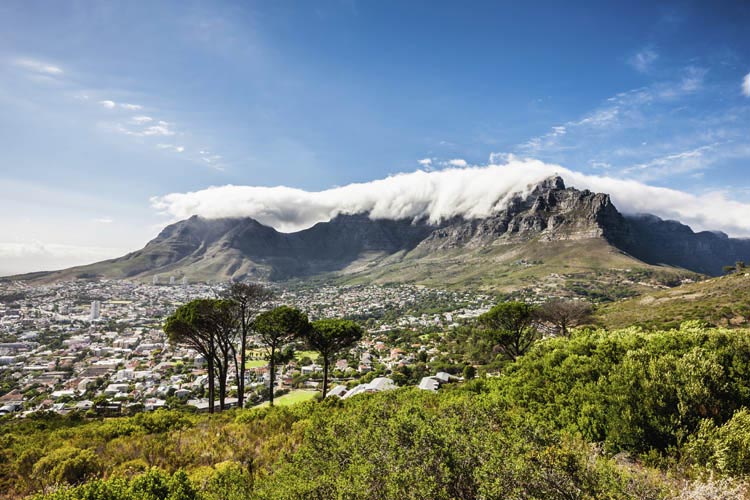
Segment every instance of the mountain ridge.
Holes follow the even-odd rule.
[[[294,233],[282,233],[249,217],[210,219],[197,216],[168,225],[143,248],[115,259],[59,271],[11,277],[17,279],[57,280],[94,277],[140,279],[166,274],[193,280],[254,279],[280,281],[329,275],[343,281],[392,280],[399,281],[398,272],[411,265],[437,277],[430,281],[411,272],[404,273],[404,280],[416,283],[434,281],[441,275],[441,263],[489,268],[494,264],[505,265],[513,258],[524,260],[539,254],[548,258],[556,247],[579,258],[588,252],[597,253],[601,262],[588,266],[595,270],[624,266],[671,272],[675,268],[710,275],[719,275],[723,266],[750,256],[750,240],[729,238],[725,235],[707,231],[696,233],[687,226],[676,221],[666,221],[652,215],[624,215],[618,211],[608,194],[567,187],[561,177],[553,176],[529,188],[527,195],[516,194],[494,215],[481,219],[454,218],[437,223],[422,219],[373,219],[367,214],[339,214],[331,220]],[[584,258],[579,267],[587,267]]]

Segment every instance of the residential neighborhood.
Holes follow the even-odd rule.
[[[26,415],[31,412],[48,411],[64,414],[77,411],[94,415],[116,415],[182,406],[199,411],[208,410],[206,360],[186,346],[171,345],[162,329],[163,321],[181,305],[195,299],[220,297],[228,284],[190,283],[187,278],[162,277],[147,284],[122,280],[79,280],[36,286],[23,282],[7,282],[0,285],[0,414]],[[286,304],[303,310],[311,320],[326,318],[351,318],[365,327],[365,337],[331,364],[332,396],[348,398],[363,393],[387,390],[402,385],[413,385],[434,391],[452,375],[426,372],[426,363],[441,356],[439,334],[490,309],[492,297],[472,293],[427,289],[410,285],[388,286],[369,285],[348,287],[331,286],[274,289],[274,298],[262,308]],[[317,359],[317,353],[297,344],[293,358],[277,367],[275,394],[292,400],[313,398],[321,386],[322,366]],[[249,338],[245,376],[246,406],[261,404],[266,400],[270,378],[265,347],[257,339]],[[237,383],[231,385],[226,403],[230,407],[237,404]],[[420,364],[420,369],[406,379],[400,371]],[[233,371],[228,380],[236,380]]]

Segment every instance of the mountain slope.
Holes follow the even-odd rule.
[[[596,314],[597,322],[611,329],[622,328],[633,325],[651,328],[663,328],[678,327],[681,322],[688,320],[698,320],[721,326],[737,326],[746,327],[750,318],[750,275],[743,272],[687,284],[675,288],[648,293],[640,297],[601,306]]]

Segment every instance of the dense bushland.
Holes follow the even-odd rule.
[[[230,412],[209,416],[163,411],[126,418],[92,421],[76,417],[41,416],[23,421],[5,421],[0,428],[0,489],[12,497],[40,492],[39,498],[100,500],[128,498],[178,499],[291,498],[446,498],[646,498],[740,498],[748,492],[742,479],[750,469],[750,331],[710,329],[692,321],[672,331],[645,332],[638,329],[573,331],[570,337],[541,340],[526,354],[507,364],[500,374],[442,388],[438,394],[409,389],[356,397],[345,401],[330,399],[287,407]]]

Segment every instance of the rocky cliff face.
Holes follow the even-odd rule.
[[[750,259],[750,240],[729,238],[726,234],[707,231],[696,233],[689,227],[676,221],[666,221],[652,215],[638,215],[625,217],[629,227],[628,239],[615,238],[612,243],[640,260],[652,264],[665,264],[692,270],[701,273],[716,276],[721,274],[723,266]]]
[[[433,251],[457,248],[524,242],[534,239],[543,241],[580,240],[594,238],[627,238],[628,229],[626,221],[613,205],[608,195],[566,188],[561,177],[553,177],[539,184],[525,198],[519,195],[511,199],[506,209],[486,219],[455,222],[435,231],[419,245],[419,251]]]

